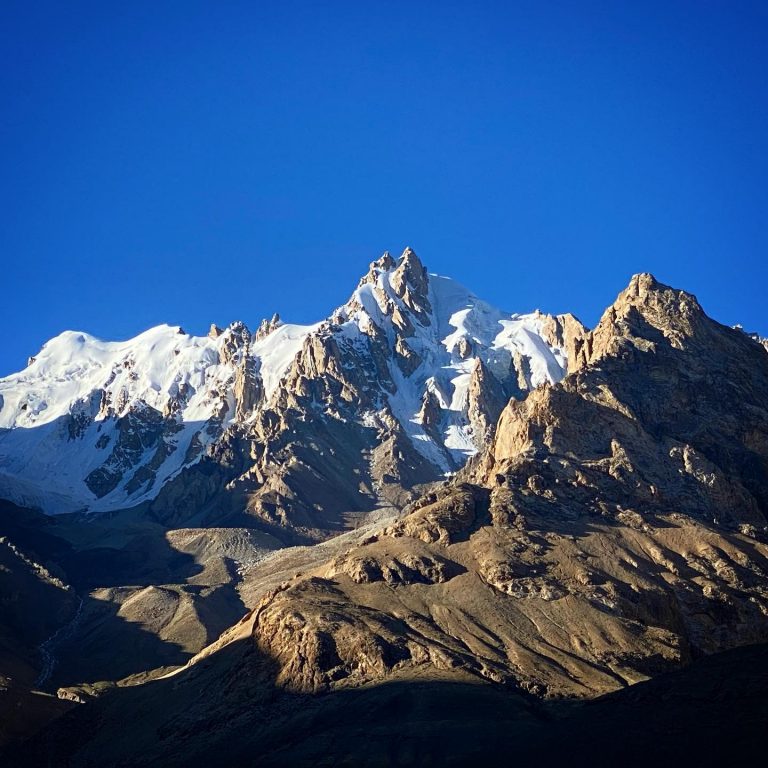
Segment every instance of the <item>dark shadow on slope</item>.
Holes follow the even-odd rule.
[[[761,754],[768,707],[768,645],[748,646],[704,659],[687,668],[588,702],[544,702],[498,686],[423,678],[317,695],[292,694],[274,687],[275,666],[262,657],[248,640],[232,644],[180,676],[110,693],[63,716],[40,738],[5,753],[9,765],[110,766],[120,765],[399,766],[554,765],[588,766],[697,764],[703,766],[748,764]]]
[[[98,600],[86,594],[83,598],[83,607],[78,621],[62,643],[55,647],[56,664],[49,679],[40,688],[54,693],[58,688],[107,681],[114,681],[155,668],[182,665],[194,654],[177,643],[162,639],[159,635],[145,629],[141,624],[126,620],[118,614],[121,606],[114,602]]]
[[[20,742],[32,736],[73,708],[78,704],[57,697],[32,691],[28,688],[12,680],[6,683],[0,694],[0,753],[7,744]]]
[[[203,570],[191,556],[171,548],[165,537],[166,529],[156,524],[143,521],[135,515],[117,512],[90,517],[74,514],[52,516],[0,499],[0,536],[5,536],[81,592],[94,587],[107,587],[127,584],[142,586],[160,583],[179,583],[196,575]],[[115,540],[114,544],[94,544],[104,540]]]
[[[52,517],[0,501],[0,534],[32,563],[18,576],[6,569],[0,612],[0,672],[31,688],[40,674],[52,664],[52,674],[37,682],[43,690],[55,691],[57,687],[114,680],[160,667],[183,665],[197,650],[215,640],[222,631],[243,616],[247,610],[232,584],[199,585],[186,583],[204,570],[194,557],[170,547],[162,528],[133,526],[136,531],[116,547],[88,547],[86,543],[94,538],[92,528],[105,524],[98,520],[78,520],[76,516]],[[167,622],[176,622],[182,634],[192,635],[192,648],[161,637]],[[46,584],[35,571],[34,562],[43,565],[69,591]],[[39,646],[49,640],[44,653]],[[132,599],[132,608],[124,609]]]
[[[61,564],[79,590],[85,590],[98,587],[145,586],[183,582],[202,572],[202,566],[195,562],[194,557],[170,547],[162,531],[149,534],[139,534],[132,538],[122,547],[94,547],[73,552],[61,560]]]
[[[23,546],[16,537],[8,535],[8,530],[0,526],[0,677],[10,678],[15,686],[27,687],[32,685],[38,676],[42,658],[37,647],[74,616],[79,601],[73,590],[67,588],[64,573],[53,565],[46,569],[40,556],[33,553],[24,537]],[[49,543],[42,535],[41,544]]]

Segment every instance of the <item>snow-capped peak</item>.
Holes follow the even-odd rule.
[[[356,331],[364,337],[377,333],[384,334],[393,353],[389,373],[396,387],[386,394],[391,411],[406,430],[416,446],[429,460],[450,472],[478,449],[485,437],[471,420],[469,396],[471,378],[478,359],[497,381],[503,397],[520,396],[524,391],[548,382],[557,382],[566,374],[567,358],[563,340],[545,329],[545,323],[557,323],[556,319],[538,312],[521,315],[502,311],[483,301],[461,284],[449,278],[428,273],[412,248],[407,248],[397,261],[387,252],[371,264],[347,303],[333,313],[332,320],[347,338]],[[439,409],[428,430],[422,417],[426,392],[435,394],[430,407]],[[493,422],[496,415],[489,413],[486,417]]]
[[[397,260],[386,253],[371,265],[348,301],[323,322],[312,325],[285,324],[277,315],[263,321],[254,335],[239,321],[222,330],[214,325],[206,336],[191,336],[176,326],[160,325],[124,342],[103,341],[84,332],[67,331],[47,342],[25,370],[0,380],[0,496],[50,511],[101,510],[131,506],[154,497],[165,483],[206,454],[232,423],[251,430],[264,410],[303,407],[295,398],[309,397],[314,406],[338,413],[336,398],[345,404],[345,418],[391,432],[395,423],[436,472],[453,472],[485,442],[505,401],[543,383],[559,381],[566,371],[566,355],[557,319],[537,312],[521,316],[496,309],[450,278],[428,273],[414,251],[408,247]],[[310,382],[330,379],[336,383],[319,395]]]

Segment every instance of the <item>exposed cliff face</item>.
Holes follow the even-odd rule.
[[[559,387],[540,389],[522,403],[510,403],[501,418],[497,438],[484,466],[485,476],[532,456],[545,455],[572,462],[572,455],[580,456],[581,472],[598,462],[640,496],[730,526],[764,526],[768,502],[768,415],[764,393],[768,387],[768,358],[760,346],[743,333],[722,326],[707,318],[692,295],[659,285],[648,275],[639,275],[609,308],[592,334],[587,337],[576,370]]]
[[[467,415],[471,426],[474,443],[482,451],[489,443],[493,436],[498,418],[509,399],[503,386],[495,376],[489,372],[482,360],[478,359],[472,371],[468,390]]]

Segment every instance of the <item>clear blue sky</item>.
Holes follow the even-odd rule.
[[[70,327],[108,338],[125,338],[159,322],[179,323],[193,333],[240,318],[252,325],[278,309],[286,321],[314,321],[345,300],[369,262],[382,252],[412,245],[432,271],[453,276],[493,303],[513,311],[573,311],[590,325],[635,271],[652,271],[661,280],[693,291],[716,319],[768,333],[768,3],[721,2],[331,2],[5,2],[0,13],[0,375],[19,369],[47,338]]]

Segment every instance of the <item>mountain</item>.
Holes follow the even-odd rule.
[[[658,283],[651,275],[635,275],[592,332],[565,333],[571,320],[547,320],[560,328],[566,375],[508,399],[481,449],[455,474],[427,487],[400,511],[319,545],[279,550],[241,570],[239,592],[252,609],[185,664],[160,676],[62,692],[90,702],[57,720],[24,756],[44,763],[201,765],[225,753],[236,764],[257,758],[263,764],[416,764],[497,759],[517,747],[525,765],[580,744],[582,762],[606,764],[624,749],[622,739],[608,738],[603,761],[599,747],[603,722],[625,732],[636,756],[728,755],[742,759],[761,742],[760,720],[750,708],[764,693],[760,651],[744,647],[768,642],[768,358],[761,342],[709,319],[693,295]],[[296,410],[334,396],[341,417],[366,396],[365,378],[342,376],[357,394],[345,399],[336,363],[312,369],[310,352],[320,340],[353,336],[371,284],[414,261],[407,253],[398,265],[376,264],[325,336],[310,334],[296,359],[281,388]],[[468,427],[468,411],[441,408],[441,428],[428,450],[451,456],[450,427]],[[700,706],[709,726],[736,740],[711,751],[688,739],[708,737],[685,713],[688,706]],[[400,298],[415,318],[439,307],[435,291],[416,301],[417,280],[411,276]],[[410,376],[417,383],[429,369],[426,343],[435,315],[407,340],[422,361]],[[475,343],[481,366],[493,375],[494,343]],[[701,666],[697,659],[739,648],[738,655]],[[400,384],[385,407],[397,414]],[[126,712],[143,713],[126,729]],[[397,419],[399,437],[415,437]],[[608,695],[590,707],[572,703]],[[360,360],[376,360],[369,344]],[[389,330],[388,320],[376,317],[378,329]],[[672,717],[680,737],[668,736]]]
[[[68,331],[47,342],[23,372],[0,380],[0,403],[3,494],[20,502],[40,506],[48,512],[108,510],[155,496],[164,482],[182,467],[198,459],[203,449],[217,439],[243,403],[234,394],[244,388],[249,352],[261,369],[260,384],[274,387],[273,379],[284,371],[286,350],[297,351],[308,329],[282,325],[267,344],[264,339],[251,343],[251,333],[237,322],[221,333],[215,328],[207,338],[191,337],[178,327],[158,326],[126,342],[103,342],[87,334]],[[41,475],[51,479],[42,490],[36,481]]]
[[[79,511],[93,513],[132,508],[167,525],[255,524],[288,540],[316,540],[347,526],[350,518],[381,507],[400,506],[413,486],[449,475],[484,446],[506,401],[546,382],[560,381],[585,329],[572,316],[512,315],[495,309],[452,280],[428,273],[412,250],[408,248],[396,262],[387,254],[372,264],[348,301],[322,322],[308,326],[283,324],[277,316],[252,333],[240,322],[222,331],[213,326],[208,337],[191,337],[176,327],[158,326],[126,342],[103,342],[85,333],[66,332],[48,342],[24,371],[0,380],[0,496],[50,513]]]

